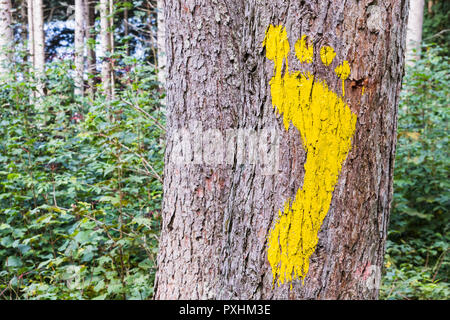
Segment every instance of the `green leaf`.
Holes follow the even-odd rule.
[[[16,256],[9,256],[6,261],[5,267],[21,267],[23,264],[20,258]]]

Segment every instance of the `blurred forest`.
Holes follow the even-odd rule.
[[[448,173],[449,165],[448,142],[449,90],[449,55],[450,33],[448,28],[450,20],[450,3],[446,1],[425,1],[420,58],[416,63],[407,65],[404,79],[399,108],[398,137],[394,179],[394,197],[391,213],[387,245],[380,297],[386,299],[448,299],[450,295],[448,280],[450,270],[448,253],[449,247],[449,186]]]
[[[15,0],[11,2],[12,39],[3,47],[0,86],[0,299],[152,299],[160,221],[165,130],[164,94],[158,62],[158,4],[156,0],[92,1]],[[450,295],[448,246],[450,233],[449,226],[448,132],[450,23],[450,1],[425,1],[421,49],[415,53],[420,57],[406,68],[399,109],[398,138],[394,185],[394,194],[380,295],[380,299],[448,299]],[[31,19],[38,10],[41,4],[44,43],[39,45],[39,21]],[[43,50],[43,66],[39,59],[40,45]],[[85,21],[82,29],[76,21]],[[80,40],[82,45],[81,51],[76,48]],[[30,23],[34,30],[30,39]]]

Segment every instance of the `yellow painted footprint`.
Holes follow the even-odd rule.
[[[274,62],[274,75],[270,82],[272,101],[273,106],[283,117],[284,126],[287,131],[291,123],[299,130],[307,156],[303,186],[298,190],[294,199],[288,199],[285,203],[283,211],[279,211],[279,215],[274,227],[269,234],[268,259],[271,265],[274,279],[278,279],[278,284],[298,279],[304,280],[309,268],[309,260],[318,242],[318,232],[329,209],[334,189],[344,161],[351,148],[351,140],[355,130],[357,117],[339,95],[329,89],[326,83],[316,79],[309,73],[294,72],[290,73],[287,60],[290,50],[286,29],[282,26],[269,25],[263,44],[266,49],[266,57]],[[308,46],[305,35],[295,43],[296,57],[303,63],[313,63],[313,46]],[[332,47],[321,47],[320,56],[323,64],[329,67],[336,54]],[[350,73],[349,63],[345,61],[334,70],[343,83]],[[283,62],[287,67],[282,75]]]

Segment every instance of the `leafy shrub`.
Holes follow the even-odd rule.
[[[423,28],[423,32],[422,39],[427,42],[433,41],[434,42],[444,49],[444,50],[439,53],[443,55],[447,55],[450,51],[450,31],[448,27],[450,19],[450,2],[441,0],[439,1],[433,1],[431,8],[425,7],[424,11]]]
[[[155,71],[151,66],[141,64],[129,57],[123,57],[125,71],[119,82],[115,100],[106,102],[100,92],[93,100],[73,96],[73,84],[70,74],[71,65],[68,61],[50,64],[46,72],[45,79],[47,94],[40,98],[30,99],[34,90],[27,65],[19,65],[8,81],[1,84],[0,91],[0,236],[0,299],[146,299],[152,297],[162,189],[160,178],[163,166],[163,152],[162,143],[164,120],[162,115]]]
[[[450,294],[448,282],[449,266],[448,252],[449,228],[449,183],[448,174],[449,164],[448,143],[449,67],[448,58],[442,53],[443,49],[437,46],[424,47],[424,57],[406,71],[399,109],[398,141],[394,177],[394,198],[388,237],[386,259],[386,267],[381,294],[382,298],[395,299],[447,299]]]

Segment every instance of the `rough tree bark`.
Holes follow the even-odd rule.
[[[420,58],[422,36],[423,20],[424,0],[410,0],[409,16],[408,20],[406,38],[406,47],[405,60],[408,65],[413,65],[415,61]]]
[[[84,72],[84,55],[85,27],[85,18],[86,16],[84,12],[85,8],[84,0],[75,0],[75,39],[74,43],[75,57],[75,78],[74,76],[75,89],[74,91],[75,95],[82,96],[84,91],[84,82],[83,78]]]
[[[377,283],[383,261],[391,198],[397,123],[397,109],[404,64],[405,35],[408,6],[407,0],[287,1],[283,0],[215,1],[188,0],[184,1],[165,0],[167,70],[167,141],[165,163],[163,217],[155,292],[155,299],[373,299],[378,297]],[[299,199],[298,194],[316,185],[321,191],[323,175],[312,176],[307,173],[317,152],[307,133],[293,126],[307,116],[314,106],[327,106],[314,90],[305,96],[303,86],[314,77],[313,86],[327,97],[331,93],[351,121],[338,124],[337,132],[352,122],[351,146],[332,190],[330,202],[322,207],[327,216],[319,223],[318,242],[310,256],[302,262],[310,262],[305,275],[279,272],[268,256],[269,247],[296,257],[297,251],[283,251],[283,238],[273,236],[277,225],[297,209],[284,209],[288,199]],[[213,129],[224,135],[236,129],[259,131],[274,127],[279,137],[279,169],[273,174],[265,174],[260,166],[238,160],[239,148],[237,141],[237,152],[231,155],[231,161],[216,165],[207,165],[204,159],[190,163],[178,163],[177,136],[181,128],[196,128]],[[291,99],[300,103],[296,92],[305,97],[304,105],[312,107],[289,111],[288,82],[297,84]],[[313,126],[328,125],[342,116],[324,118],[313,122]],[[289,240],[296,236],[292,232],[297,221],[293,221],[288,232]],[[284,123],[287,119],[292,122],[287,131]],[[328,148],[327,141],[317,149]],[[278,265],[293,263],[288,259]],[[284,107],[283,117],[277,113]],[[330,159],[334,150],[328,149]],[[203,141],[203,151],[208,141]],[[300,117],[289,117],[298,113]],[[299,70],[301,74],[290,73]]]
[[[11,51],[13,39],[12,20],[12,14],[11,10],[12,8],[10,0],[0,0],[0,77],[8,73],[9,73],[9,67],[12,62],[12,51]]]

